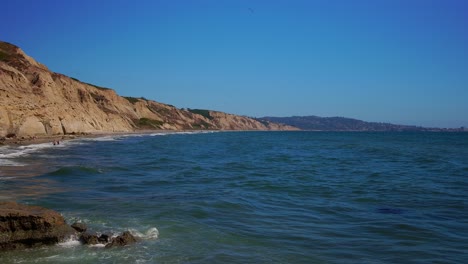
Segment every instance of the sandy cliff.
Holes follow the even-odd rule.
[[[85,83],[58,73],[50,72],[48,68],[27,55],[19,48],[6,42],[0,42],[0,136],[17,137],[40,135],[56,135],[82,133],[117,132],[127,132],[142,129],[187,130],[192,129],[237,130],[292,130],[296,128],[264,121],[259,121],[251,118],[233,115],[215,111],[199,110],[185,110],[153,101],[140,98],[120,97],[114,90],[100,87]]]

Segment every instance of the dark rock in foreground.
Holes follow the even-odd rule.
[[[50,245],[58,243],[68,238],[75,233],[75,230],[66,224],[64,219],[59,213],[52,210],[37,206],[33,206],[18,204],[14,202],[0,202],[0,250],[18,249],[46,245]]]
[[[106,248],[114,247],[119,246],[123,246],[135,243],[137,240],[129,231],[125,231],[121,235],[114,238],[112,238],[109,236],[105,234],[103,234],[99,236],[95,234],[91,234],[85,233],[80,236],[80,240],[83,244],[88,245],[104,244]]]
[[[103,244],[107,248],[119,246],[123,246],[127,245],[132,244],[138,241],[129,231],[125,231],[121,235],[114,238],[111,238],[109,235],[103,234],[99,236],[96,234],[83,233],[80,237],[80,242],[86,245],[92,245]]]
[[[114,238],[106,234],[99,235],[86,233],[87,227],[84,223],[75,223],[70,226],[66,224],[65,220],[59,213],[52,210],[37,206],[24,205],[13,202],[0,202],[0,251],[5,250],[29,248],[39,246],[56,244],[65,240],[73,236],[79,236],[80,242],[86,245],[90,245],[103,244],[107,248],[119,246],[123,246],[137,242],[137,240],[131,233],[127,231]]]

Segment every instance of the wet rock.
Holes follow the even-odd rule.
[[[111,238],[109,235],[105,234],[101,234],[101,236],[99,236],[98,241],[103,244],[108,244],[106,243],[110,242]]]
[[[107,248],[118,246],[123,246],[137,242],[137,239],[128,231],[126,231],[121,234],[123,235],[118,236],[112,240],[109,244],[106,245],[106,249]]]
[[[86,233],[81,235],[80,240],[83,244],[89,245],[93,245],[101,243],[100,242],[98,236],[94,234],[90,234]]]
[[[72,224],[71,227],[77,231],[77,232],[82,233],[86,232],[87,228],[86,224],[82,223],[80,223],[76,222]]]
[[[75,234],[75,230],[66,224],[64,219],[58,212],[38,206],[34,206],[24,205],[13,202],[0,202],[0,250],[28,248],[36,246],[49,245],[58,243]]]

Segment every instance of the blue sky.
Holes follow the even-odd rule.
[[[121,95],[147,98],[181,107],[210,109],[254,117],[304,115],[341,116],[373,121],[440,127],[468,127],[468,0],[310,0],[306,1],[294,0],[230,0],[156,0],[124,1],[120,0],[80,1],[44,0],[40,1],[2,0],[2,12],[0,27],[0,39],[18,45],[27,53],[55,71],[98,85],[113,88]]]

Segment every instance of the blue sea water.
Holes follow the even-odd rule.
[[[73,241],[50,247],[0,253],[0,263],[335,263],[468,263],[468,133],[427,133],[295,132],[220,132],[216,133],[180,133],[115,136],[67,141],[58,146],[50,144],[0,148],[0,200],[10,200],[51,208],[63,214],[68,223],[79,221],[86,223],[90,229],[99,232],[118,233],[127,230],[142,238],[141,242],[126,247],[109,249],[85,246]]]

